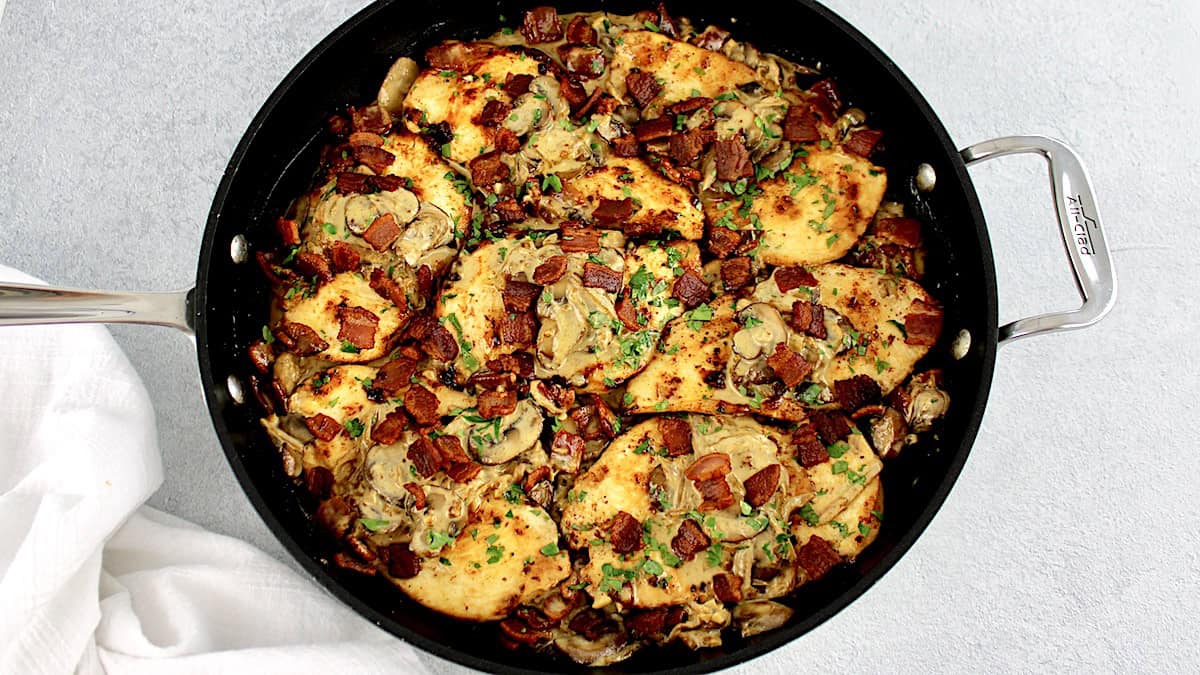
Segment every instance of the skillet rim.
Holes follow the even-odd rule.
[[[761,636],[751,643],[714,657],[671,668],[647,672],[681,674],[710,672],[750,661],[772,651],[816,628],[863,595],[907,553],[945,502],[972,450],[990,393],[998,344],[998,304],[994,256],[978,197],[960,153],[932,107],[898,66],[859,30],[831,10],[813,0],[792,0],[845,34],[870,60],[874,60],[906,95],[938,141],[938,148],[953,169],[955,184],[960,189],[978,239],[984,291],[986,336],[974,336],[980,343],[981,372],[977,376],[977,404],[964,419],[963,434],[943,477],[911,526],[859,580],[807,618]],[[206,402],[222,448],[240,486],[260,517],[294,560],[332,595],[380,628],[426,652],[455,663],[486,672],[525,673],[532,671],[476,656],[438,642],[413,631],[378,612],[338,582],[321,563],[309,555],[273,511],[273,507],[258,490],[225,421],[220,385],[214,375],[209,336],[209,273],[214,254],[221,254],[216,240],[226,201],[247,153],[265,124],[277,114],[277,105],[315,61],[346,35],[398,0],[376,0],[339,25],[307,53],[277,85],[248,126],[229,161],[215,194],[204,232],[198,264],[194,306],[197,355]]]

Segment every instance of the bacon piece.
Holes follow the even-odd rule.
[[[304,418],[304,424],[313,435],[322,441],[328,442],[337,436],[342,430],[342,425],[337,422],[332,418],[323,414],[319,413],[311,417]]]
[[[586,640],[594,641],[606,634],[616,632],[619,628],[615,621],[606,617],[603,613],[595,609],[589,608],[581,611],[572,618],[568,625],[571,630],[582,635]]]
[[[390,247],[395,240],[399,237],[402,231],[391,213],[378,216],[361,236],[377,251],[383,251]]]
[[[401,436],[406,429],[408,425],[407,419],[402,411],[396,410],[391,412],[381,421],[375,424],[372,430],[371,439],[376,443],[382,445],[390,445],[396,442]]]
[[[767,364],[783,382],[786,387],[790,388],[802,381],[812,370],[812,365],[782,342],[776,345],[775,351],[767,360]]]
[[[498,331],[501,343],[524,347],[528,347],[534,344],[537,327],[536,319],[530,311],[505,315],[498,324]]]
[[[827,331],[824,318],[824,307],[816,302],[803,300],[798,300],[793,303],[792,312],[789,318],[789,324],[791,328],[799,333],[807,334],[820,339],[826,339]]]
[[[252,363],[257,371],[263,374],[267,374],[275,357],[273,349],[265,341],[260,339],[253,342],[248,348],[248,354]]]
[[[569,473],[575,473],[579,470],[586,447],[585,442],[579,435],[561,429],[554,434],[551,449],[551,459],[560,470]]]
[[[815,287],[818,283],[815,277],[806,269],[802,267],[786,267],[776,269],[774,276],[777,287],[781,293],[786,293],[800,286],[811,287]]]
[[[834,381],[834,396],[845,410],[854,411],[866,404],[876,401],[881,397],[881,390],[877,382],[865,374],[860,374],[847,379]]]
[[[333,265],[333,269],[338,272],[343,272],[355,270],[359,267],[361,260],[359,253],[348,243],[339,241],[332,244],[329,250]]]
[[[528,496],[534,489],[538,483],[548,480],[550,476],[550,467],[543,465],[535,468],[528,472],[521,484],[523,490]]]
[[[419,314],[412,319],[408,326],[404,336],[405,339],[420,342],[425,341],[439,324],[436,319],[427,314]]]
[[[422,342],[421,346],[427,354],[436,360],[446,362],[452,361],[459,355],[459,345],[448,329],[438,324],[430,331],[427,342]]]
[[[744,481],[745,493],[745,502],[754,507],[758,507],[766,503],[778,488],[782,467],[778,464],[772,464],[755,473]]]
[[[716,140],[716,134],[713,130],[699,129],[693,129],[683,133],[671,134],[669,141],[669,154],[673,162],[682,165],[690,164],[697,159],[707,146]]]
[[[662,90],[662,86],[652,74],[633,69],[626,77],[625,82],[628,93],[633,97],[639,107],[646,107],[658,94]]]
[[[450,464],[458,464],[472,461],[465,451],[459,438],[453,435],[446,434],[437,437],[434,442],[443,460]]]
[[[480,464],[473,462],[465,462],[452,465],[444,471],[453,480],[460,483],[466,483],[473,479],[479,474],[482,469]]]
[[[509,73],[506,78],[503,88],[505,92],[514,99],[528,92],[534,76],[530,74],[515,74]]]
[[[644,143],[655,140],[669,137],[673,131],[673,124],[671,120],[664,117],[639,122],[634,129],[634,134],[638,142]]]
[[[650,220],[643,219],[626,221],[623,225],[622,230],[628,237],[655,236],[661,234],[663,227],[662,217],[656,217]]]
[[[725,478],[715,478],[701,481],[694,483],[703,500],[697,508],[702,512],[714,510],[722,510],[733,505],[735,501],[733,494]]]
[[[706,97],[692,97],[672,104],[667,107],[668,112],[675,115],[682,114],[687,114],[708,106],[713,103],[713,99]]]
[[[939,307],[918,300],[913,303],[904,321],[906,335],[905,342],[912,345],[931,346],[935,344],[941,332],[943,321],[943,314]]]
[[[659,431],[663,438],[669,457],[676,457],[693,453],[691,426],[685,419],[660,417],[658,421]]]
[[[720,268],[720,273],[723,284],[727,291],[732,291],[743,288],[751,283],[753,279],[752,261],[747,255],[722,261]]]
[[[735,181],[741,178],[753,175],[753,167],[750,157],[749,152],[743,142],[737,139],[714,142],[717,174],[718,180],[727,181]]]
[[[725,476],[731,471],[731,459],[727,453],[709,453],[701,457],[691,464],[685,472],[686,478],[693,481],[704,481]]]
[[[584,80],[593,79],[602,75],[607,67],[607,59],[604,51],[597,47],[568,44],[562,44],[557,49],[558,55],[565,67],[566,71]]]
[[[556,383],[543,380],[537,380],[531,386],[531,388],[536,388],[536,391],[549,400],[555,405],[564,410],[569,408],[575,404],[575,394],[574,390],[566,386]]]
[[[319,337],[317,333],[310,327],[301,323],[287,322],[275,331],[275,336],[289,350],[299,356],[310,356],[326,350],[329,346],[327,342]]]
[[[636,305],[631,299],[628,292],[620,294],[615,305],[615,311],[618,318],[627,329],[631,331],[637,331],[641,329],[645,320],[644,316],[638,309]]]
[[[527,41],[534,44],[557,41],[562,38],[562,29],[556,9],[548,6],[540,6],[526,12],[520,31]]]
[[[592,215],[593,221],[600,226],[609,226],[626,220],[634,213],[634,206],[631,198],[616,200],[601,198]]]
[[[783,123],[783,137],[786,141],[802,143],[816,142],[821,139],[816,118],[809,107],[801,105],[792,105],[788,110]]]
[[[437,472],[443,464],[441,455],[432,441],[424,436],[419,436],[409,447],[407,451],[407,457],[412,463],[418,474],[425,478],[429,478]]]
[[[413,418],[417,425],[422,427],[433,426],[441,420],[438,411],[439,400],[435,394],[421,385],[413,384],[405,393],[403,399],[404,407]]]
[[[734,603],[739,602],[743,599],[743,595],[741,585],[741,580],[733,575],[726,573],[717,573],[712,579],[712,585],[714,593],[719,600],[723,603]]]
[[[361,173],[346,171],[341,171],[336,174],[336,189],[339,194],[364,194],[374,191],[375,187],[369,180],[370,176]]]
[[[403,483],[403,488],[413,496],[414,500],[413,507],[417,510],[423,510],[426,506],[426,495],[422,487],[418,484],[414,482]]]
[[[681,558],[686,561],[692,560],[696,554],[708,548],[711,542],[710,538],[694,520],[688,518],[683,520],[671,542],[671,549]]]
[[[604,265],[586,262],[583,269],[582,284],[585,287],[598,288],[610,293],[616,293],[620,290],[622,279],[621,274]]]
[[[523,206],[511,196],[504,196],[498,200],[493,207],[493,211],[502,222],[507,223],[519,222],[526,219],[527,215]]]
[[[510,312],[524,312],[530,309],[534,300],[540,295],[541,289],[538,285],[511,278],[507,278],[502,294],[505,309]]]
[[[639,155],[640,150],[640,146],[637,139],[634,135],[627,134],[616,138],[611,141],[612,150],[615,156],[625,158],[635,157]]]
[[[304,472],[305,488],[310,494],[320,499],[327,499],[330,495],[335,479],[331,471],[323,466],[314,466]]]
[[[635,517],[624,511],[619,511],[612,519],[608,529],[610,541],[615,551],[620,554],[628,554],[642,548],[642,525]]]
[[[672,290],[672,296],[681,301],[685,308],[690,310],[707,301],[711,296],[711,290],[701,277],[691,270],[686,270],[674,283]]]
[[[502,127],[497,129],[494,135],[493,142],[496,149],[505,153],[516,153],[521,147],[521,141],[514,131]]]
[[[407,543],[390,544],[385,550],[384,557],[387,563],[388,575],[400,579],[408,579],[418,575],[421,568],[421,559],[409,547]]]
[[[372,270],[369,281],[370,287],[379,295],[387,299],[403,312],[407,312],[408,306],[406,296],[401,286],[396,281],[392,279],[381,269],[376,268]]]
[[[344,137],[352,133],[352,127],[350,119],[344,114],[335,113],[326,119],[326,128],[334,136]]]
[[[512,105],[498,99],[488,100],[485,104],[479,116],[478,121],[482,126],[496,127],[501,125],[512,112]]]
[[[492,390],[515,387],[517,383],[517,379],[514,374],[505,372],[493,372],[480,370],[474,373],[468,378],[468,383],[482,390]]]
[[[829,460],[829,456],[826,447],[819,439],[814,427],[810,424],[801,424],[793,433],[792,442],[796,447],[796,457],[800,464],[806,468],[810,468]]]
[[[486,366],[491,370],[495,371],[512,372],[524,378],[530,378],[533,374],[533,360],[532,355],[522,352],[502,355],[494,359],[487,361]]]
[[[357,146],[352,146],[352,155],[355,161],[368,167],[376,174],[384,174],[394,161],[396,157],[391,153],[380,148],[367,145],[359,145]]]
[[[477,156],[468,163],[471,173],[472,181],[477,188],[490,190],[495,183],[502,182],[510,176],[510,168],[504,163],[502,154],[495,150]]]
[[[567,42],[572,43],[590,45],[596,45],[598,37],[596,30],[591,27],[582,15],[577,15],[571,19],[567,26],[566,35]]]
[[[558,78],[561,93],[563,97],[568,103],[573,116],[579,118],[579,111],[590,100],[586,90],[583,85],[576,80],[576,75],[567,76],[564,71]]]
[[[668,608],[661,607],[652,609],[637,611],[627,616],[625,624],[632,634],[639,637],[649,637],[663,633],[668,615]]]
[[[349,135],[348,142],[350,146],[360,146],[381,147],[384,141],[383,137],[377,133],[369,132],[354,132]]]
[[[343,307],[337,307],[336,313],[340,324],[338,339],[351,344],[359,349],[371,349],[375,344],[375,339],[379,318],[371,312],[360,307]]]
[[[600,235],[599,231],[583,228],[572,228],[562,230],[562,240],[560,246],[565,253],[597,253],[600,249],[599,239]]]
[[[879,220],[874,229],[875,234],[905,248],[916,248],[920,245],[921,235],[921,223],[918,219],[903,217],[883,218]]]
[[[389,396],[410,385],[412,376],[416,373],[417,361],[404,356],[400,356],[390,360],[379,369],[373,379],[374,386],[384,391]]]
[[[383,192],[390,192],[395,191],[409,184],[408,180],[399,176],[389,175],[378,175],[376,176],[368,176],[368,183],[377,190]]]
[[[823,577],[828,571],[841,562],[841,558],[834,547],[826,540],[816,535],[811,535],[808,541],[798,549],[796,562],[805,572],[809,581],[814,581]]]
[[[365,132],[383,134],[391,127],[386,120],[381,109],[376,105],[372,104],[360,107],[349,106],[347,110],[350,114],[353,130],[357,132]]]
[[[841,108],[840,94],[836,83],[831,79],[826,78],[816,82],[808,89],[814,96],[810,102],[814,110],[819,113],[827,124],[833,124]]]
[[[849,137],[843,144],[843,149],[847,152],[858,155],[865,158],[869,157],[882,137],[883,131],[868,129],[861,129],[852,133]]]
[[[533,278],[534,282],[541,285],[549,285],[554,283],[561,279],[565,274],[568,266],[568,260],[566,256],[560,255],[556,255],[551,257],[534,269]]]
[[[316,253],[308,252],[303,252],[296,255],[296,267],[304,276],[311,277],[315,277],[322,282],[327,282],[331,280],[333,276],[331,266],[324,256]]]
[[[810,413],[809,420],[820,440],[827,446],[846,438],[851,434],[850,422],[844,414],[838,411],[817,410]]]
[[[732,254],[742,244],[742,233],[722,226],[710,226],[707,241],[709,251],[717,258],[726,258]]]
[[[516,409],[517,397],[516,391],[485,391],[479,394],[476,407],[480,417],[488,420],[510,414]]]
[[[283,245],[288,246],[295,246],[300,244],[300,240],[298,223],[293,219],[278,218],[276,221],[276,229]]]

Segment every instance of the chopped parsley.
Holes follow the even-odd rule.
[[[363,525],[363,527],[372,532],[375,532],[389,525],[389,521],[380,519],[364,518],[360,518],[359,523]]]

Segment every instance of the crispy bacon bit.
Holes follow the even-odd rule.
[[[413,418],[417,425],[422,427],[435,425],[441,420],[438,411],[439,400],[435,394],[421,385],[414,384],[404,393],[403,402],[405,408]]]
[[[727,573],[717,573],[712,580],[712,585],[714,593],[719,600],[724,603],[731,603],[740,602],[743,598],[741,583],[739,578]]]
[[[283,246],[295,246],[300,244],[299,228],[297,222],[291,219],[279,218],[276,221],[276,228]]]
[[[529,42],[534,44],[557,41],[562,38],[562,29],[556,9],[548,6],[540,6],[526,12],[520,31]]]
[[[826,447],[820,440],[814,427],[810,424],[801,424],[793,433],[792,442],[796,447],[796,457],[800,464],[806,468],[810,468],[829,460],[829,456]]]
[[[387,394],[391,395],[408,386],[417,366],[417,361],[403,356],[391,359],[379,369],[373,380],[374,386],[382,390]]]
[[[621,230],[629,237],[656,236],[660,235],[663,229],[663,214],[661,214],[652,219],[642,219],[625,221]],[[668,214],[668,223],[670,218]]]
[[[816,535],[811,535],[807,543],[800,547],[797,553],[797,563],[807,574],[808,580],[813,581],[820,579],[832,568],[841,562],[841,558],[834,547],[826,540]]]
[[[326,442],[330,441],[338,435],[342,430],[342,426],[332,418],[323,414],[319,413],[313,416],[305,418],[304,424],[313,435],[320,440]]]
[[[662,89],[662,86],[652,74],[633,69],[626,77],[625,83],[628,92],[636,102],[639,107],[644,107],[649,104]]]
[[[454,481],[460,483],[467,483],[476,477],[482,469],[481,465],[472,461],[454,464],[445,470],[446,474]]]
[[[772,464],[752,475],[744,481],[745,493],[745,501],[753,507],[758,507],[766,503],[775,492],[778,487],[781,474],[781,466],[777,464]]]
[[[430,335],[439,324],[436,319],[427,314],[419,314],[412,319],[408,326],[404,336],[406,340],[411,340],[417,342],[422,342]]]
[[[493,211],[502,222],[507,223],[519,222],[525,219],[527,215],[523,207],[517,200],[510,196],[504,196],[498,200],[493,207]]]
[[[708,106],[713,103],[713,99],[705,97],[692,97],[672,104],[667,107],[668,112],[675,115],[682,114],[687,114]]]
[[[550,467],[543,465],[535,468],[528,472],[522,483],[522,488],[526,494],[531,493],[537,484],[550,478]]]
[[[661,607],[653,609],[638,611],[631,614],[625,620],[626,626],[634,636],[647,637],[663,634],[668,614],[668,608]]]
[[[383,137],[377,133],[367,132],[354,132],[349,135],[348,142],[351,146],[362,146],[381,147],[384,141]]]
[[[401,579],[407,579],[417,576],[421,568],[421,559],[409,547],[407,543],[390,544],[385,550],[385,559],[387,563],[388,574],[393,577]]]
[[[471,461],[458,437],[450,434],[444,434],[436,438],[434,442],[443,460],[450,464],[457,464]]]
[[[837,86],[833,80],[827,78],[819,81],[810,86],[809,90],[815,97],[810,101],[814,109],[821,115],[825,122],[831,124],[835,121],[841,106],[840,94]]]
[[[452,361],[459,355],[459,345],[448,329],[439,324],[433,327],[428,336],[428,340],[422,343],[421,346],[429,356],[439,361],[448,362]]]
[[[590,26],[585,18],[581,15],[577,15],[570,20],[566,32],[566,38],[567,42],[572,43],[590,45],[596,45],[598,36],[596,31]]]
[[[389,413],[382,421],[375,424],[372,430],[371,439],[376,443],[382,445],[391,445],[397,441],[408,426],[407,419],[401,411],[397,410]]]
[[[616,157],[628,158],[638,156],[640,150],[640,146],[637,139],[634,135],[629,134],[614,138],[611,142],[613,153]]]
[[[594,641],[606,634],[616,632],[619,628],[614,620],[608,618],[599,610],[589,608],[581,611],[572,618],[568,625],[571,630],[582,635],[585,639]]]
[[[493,99],[486,102],[481,112],[478,120],[483,126],[496,127],[502,124],[512,111],[512,105],[498,99]]]
[[[328,131],[335,136],[343,137],[352,133],[351,121],[346,115],[335,113],[326,119],[326,126]]]
[[[520,149],[521,145],[520,139],[514,131],[502,127],[497,129],[494,135],[493,142],[495,148],[501,152],[508,153],[515,153]]]
[[[510,354],[506,354],[490,360],[486,364],[487,368],[494,371],[511,372],[516,374],[524,378],[530,378],[533,374],[533,359],[531,354],[521,352]]]
[[[920,245],[921,233],[921,223],[918,219],[903,217],[883,218],[879,220],[874,229],[875,234],[905,248],[915,248]]]
[[[689,454],[693,452],[691,427],[685,419],[660,417],[658,421],[659,430],[663,440],[669,457],[676,457]]]
[[[370,287],[380,296],[387,299],[404,313],[408,308],[407,300],[404,292],[401,286],[396,281],[392,279],[381,269],[376,268],[372,270],[369,281]]]
[[[339,241],[332,244],[329,250],[333,265],[333,269],[339,272],[343,272],[355,270],[359,267],[361,260],[359,253],[348,243]]]
[[[701,457],[691,464],[685,472],[686,478],[693,481],[704,481],[725,476],[731,471],[731,459],[727,453],[710,453]]]
[[[722,226],[710,226],[707,239],[708,249],[717,258],[726,258],[736,251],[742,242],[742,233]]]
[[[609,539],[615,551],[620,554],[629,554],[642,547],[642,525],[635,517],[624,511],[619,511],[613,518],[609,526]]]
[[[733,505],[735,501],[733,494],[725,478],[715,478],[713,479],[700,481],[694,484],[702,497],[702,503],[697,507],[700,512],[715,510],[722,510]]]
[[[596,419],[600,432],[609,439],[616,438],[620,427],[619,421],[610,406],[602,399],[597,395],[590,396],[591,404],[595,410]]]
[[[369,180],[370,176],[361,173],[346,171],[339,171],[336,176],[336,189],[339,194],[365,194],[373,191],[375,187]]]
[[[498,324],[498,331],[501,343],[506,344],[527,347],[533,345],[537,331],[536,319],[530,311],[505,315]]]
[[[600,226],[609,226],[626,220],[633,214],[634,206],[631,197],[618,200],[601,199],[592,214],[593,221]]]
[[[510,176],[510,168],[504,163],[502,154],[496,150],[477,156],[468,163],[471,173],[472,181],[477,188],[490,190],[495,183],[502,182]]]
[[[331,267],[328,261],[325,257],[319,254],[310,252],[303,252],[296,255],[296,267],[304,276],[317,278],[322,282],[327,282],[332,279],[333,275]]]
[[[603,50],[597,47],[568,44],[562,44],[557,49],[558,55],[565,67],[566,71],[583,80],[592,79],[601,76],[607,67],[607,59]]]
[[[776,345],[775,351],[767,360],[767,364],[783,382],[786,387],[790,388],[801,382],[812,370],[812,365],[782,342]]]
[[[721,262],[720,273],[723,284],[727,291],[732,291],[743,288],[751,283],[753,279],[752,260],[747,256],[741,256]]]
[[[360,307],[344,307],[337,307],[336,313],[340,324],[338,339],[351,344],[359,349],[371,349],[375,344],[375,336],[379,320],[377,316],[371,312]]]
[[[598,253],[600,249],[599,239],[600,235],[599,231],[583,228],[572,228],[562,230],[561,249],[566,253]]]
[[[381,192],[390,192],[395,191],[408,184],[406,179],[399,176],[389,175],[368,176],[368,183]]]
[[[507,75],[503,88],[505,92],[514,99],[528,92],[534,76],[530,74],[513,74],[511,73]]]
[[[423,510],[426,506],[426,495],[422,487],[418,484],[414,482],[403,483],[403,488],[413,496],[414,500],[413,507],[417,510]]]
[[[301,323],[287,322],[275,331],[275,336],[289,350],[299,356],[310,356],[322,352],[328,348],[328,343],[319,337],[317,333],[310,327]]]
[[[568,264],[568,260],[566,256],[556,255],[551,257],[534,269],[533,278],[534,282],[541,285],[549,285],[554,283],[561,279],[566,272]]]
[[[848,152],[865,158],[870,156],[883,135],[882,131],[869,129],[861,129],[852,133],[849,137],[843,144],[843,149]]]
[[[402,231],[392,214],[388,213],[377,217],[362,235],[364,239],[377,251],[383,251],[390,247],[394,241],[398,238]]]
[[[511,278],[507,278],[502,294],[505,309],[510,312],[524,312],[531,308],[533,301],[541,294],[541,289],[538,285]]]
[[[598,288],[610,293],[616,293],[620,290],[622,279],[621,274],[604,265],[586,262],[583,269],[582,282],[584,287]]]
[[[510,414],[516,409],[517,395],[515,391],[483,391],[477,398],[477,409],[479,416],[485,419],[491,419]]]
[[[644,143],[655,140],[669,137],[673,132],[673,124],[671,120],[665,117],[661,117],[638,123],[634,129],[634,134],[638,142]]]
[[[560,91],[563,97],[568,103],[573,115],[578,119],[579,111],[590,100],[586,90],[582,84],[576,80],[576,75],[568,76],[564,73],[559,75],[558,80],[560,87]]]
[[[816,142],[821,139],[816,118],[812,112],[807,106],[799,105],[792,105],[788,110],[783,123],[783,137],[786,141],[803,143]]]
[[[384,174],[394,161],[396,157],[391,153],[380,148],[367,145],[359,145],[357,146],[352,146],[352,155],[355,161],[368,167],[376,174]]]
[[[537,392],[561,409],[565,410],[574,405],[576,397],[574,390],[566,386],[553,382],[542,380],[537,380],[531,386],[536,388]]]
[[[676,133],[671,135],[669,141],[669,153],[671,160],[680,165],[687,165],[695,161],[707,146],[716,140],[716,134],[713,130],[699,129],[693,129],[683,133]]]
[[[681,301],[685,308],[690,310],[707,301],[711,296],[711,290],[706,282],[692,270],[688,270],[675,281],[672,290],[672,296]]]
[[[851,432],[850,422],[844,414],[838,411],[817,410],[810,413],[809,418],[813,428],[822,442],[828,446],[848,437]]]
[[[806,269],[802,267],[786,267],[776,269],[774,276],[777,287],[781,293],[786,293],[800,286],[811,287],[815,287],[818,283],[815,277]]]
[[[935,344],[941,332],[943,321],[943,314],[939,307],[918,300],[914,302],[905,318],[904,322],[906,335],[905,342],[910,345],[931,346]]]
[[[353,128],[355,132],[365,132],[383,134],[389,129],[390,125],[386,120],[380,107],[372,104],[360,107],[349,106],[348,110],[350,114]]]
[[[260,339],[255,341],[249,346],[248,351],[249,356],[256,370],[263,374],[267,374],[274,359],[274,353],[272,348],[265,341]]]
[[[333,474],[330,470],[322,466],[315,466],[305,471],[304,477],[306,490],[312,495],[320,499],[328,499],[335,481]]]
[[[846,411],[854,411],[866,404],[876,401],[881,397],[881,390],[877,382],[867,375],[860,374],[848,379],[834,381],[834,393],[837,400]]]
[[[512,373],[502,372],[493,372],[480,370],[472,374],[468,379],[468,383],[481,389],[492,390],[515,387],[517,382],[516,378]]]
[[[741,178],[753,175],[753,167],[749,152],[743,142],[737,139],[714,142],[717,174],[718,180],[727,181],[735,181]]]
[[[793,303],[791,316],[789,318],[789,324],[791,328],[799,333],[807,334],[820,339],[826,339],[827,333],[824,316],[824,307],[816,302],[804,300],[798,300]]]
[[[583,438],[576,434],[561,429],[554,434],[551,449],[551,456],[559,468],[570,473],[574,473],[578,471],[586,447]]]
[[[644,317],[639,311],[635,303],[631,299],[628,290],[619,296],[615,306],[615,311],[618,318],[627,329],[631,331],[639,331],[643,326]]]
[[[441,456],[433,442],[425,436],[418,436],[407,450],[407,457],[412,463],[418,474],[425,478],[429,478],[437,472],[443,464]]]
[[[671,542],[671,548],[679,557],[687,561],[692,560],[696,554],[708,548],[711,540],[698,523],[689,518],[683,520]]]

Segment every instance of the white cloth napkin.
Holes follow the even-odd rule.
[[[142,504],[161,484],[162,471],[152,406],[141,381],[106,329],[94,326],[0,328],[0,568],[0,673],[166,673],[425,672],[413,649],[362,619],[312,582],[245,542],[213,533]],[[35,280],[0,265],[0,280],[36,284]]]

